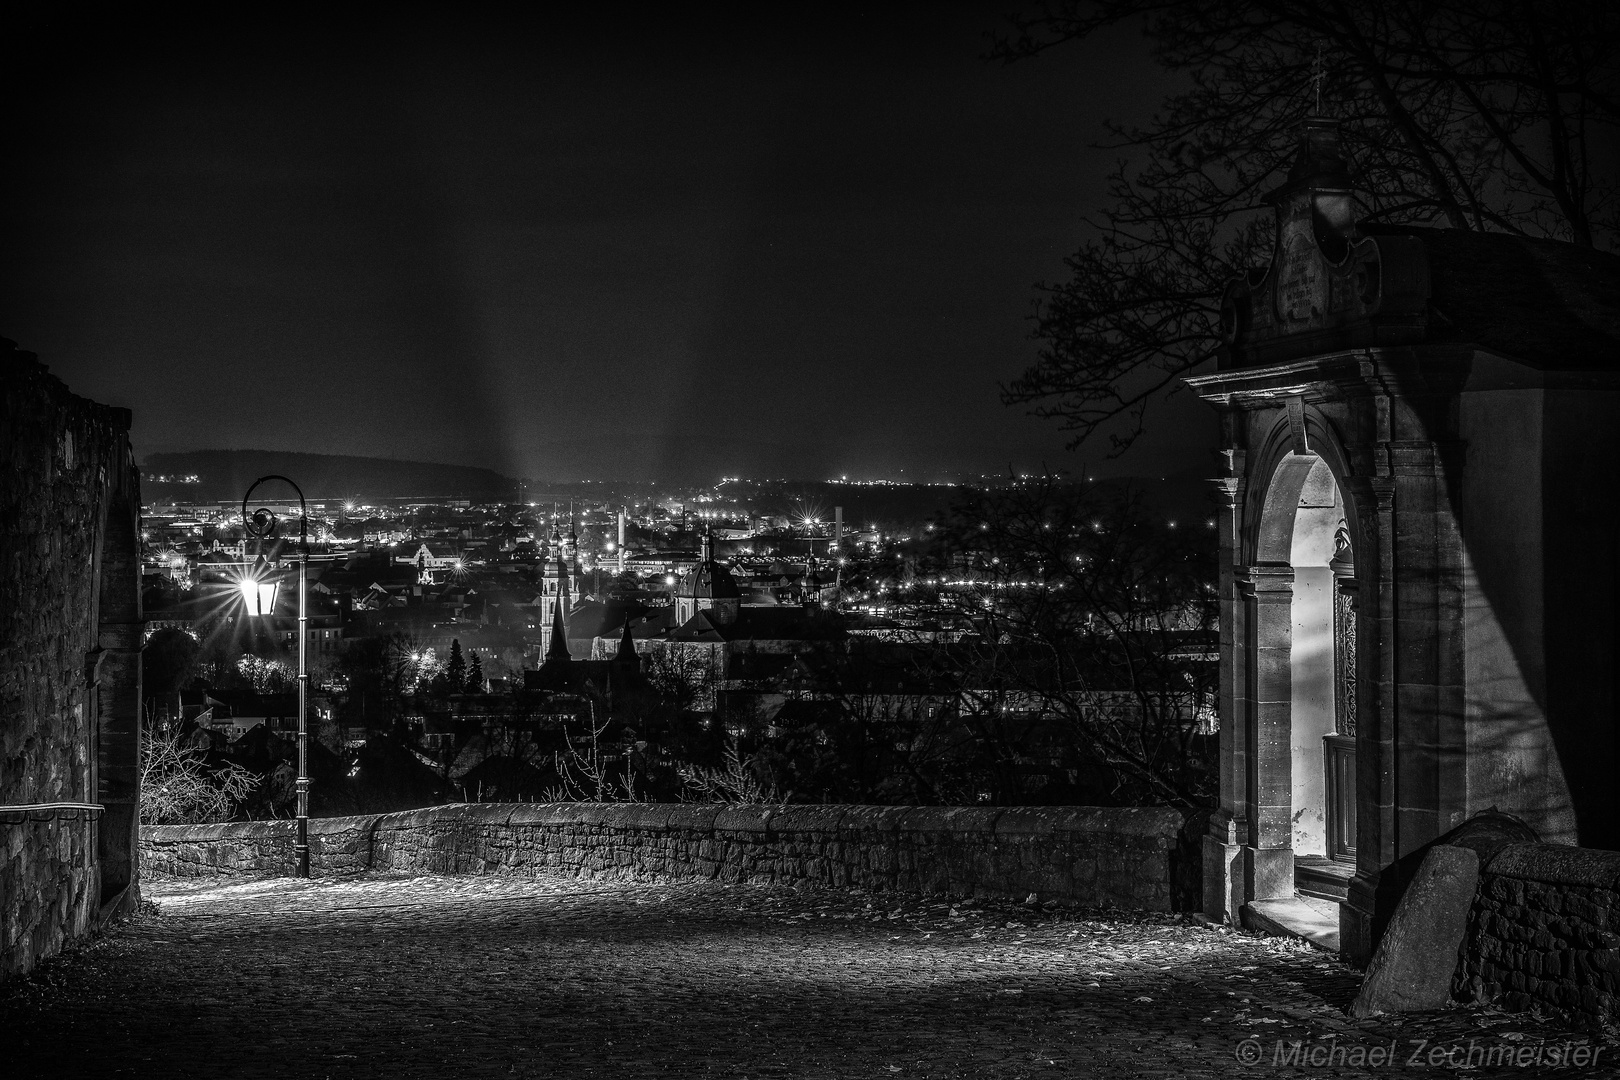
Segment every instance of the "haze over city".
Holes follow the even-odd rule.
[[[1124,30],[1016,65],[987,61],[991,32],[1008,28],[995,11],[928,7],[863,11],[511,21],[439,10],[378,23],[357,16],[257,26],[143,15],[103,22],[39,15],[6,78],[7,236],[0,323],[80,392],[134,409],[136,451],[254,448],[440,461],[544,478],[712,480],[727,475],[935,480],[1042,467],[1153,475],[1207,469],[1208,408],[1185,397],[1150,442],[1120,462],[1066,453],[1058,426],[999,404],[999,387],[1030,364],[1033,284],[1060,277],[1113,164],[1103,120],[1144,121],[1165,85],[1137,34]]]

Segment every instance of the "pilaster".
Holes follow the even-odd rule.
[[[1246,568],[1239,584],[1245,598],[1250,688],[1246,728],[1246,777],[1249,861],[1247,870],[1249,898],[1258,900],[1293,895],[1291,700],[1292,605],[1294,574],[1292,566],[1263,564]]]

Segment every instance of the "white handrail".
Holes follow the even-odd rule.
[[[0,805],[0,824],[17,824],[18,822],[6,819],[8,815],[21,815],[22,821],[43,821],[58,816],[76,816],[81,813],[93,815],[104,813],[105,808],[102,804],[79,802],[51,802],[44,803],[9,805]]]

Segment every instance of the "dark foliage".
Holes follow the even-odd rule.
[[[1226,281],[1269,258],[1270,228],[1262,196],[1281,184],[1294,153],[1299,121],[1317,111],[1338,118],[1363,192],[1362,220],[1544,236],[1587,246],[1612,246],[1616,235],[1614,163],[1620,108],[1620,18],[1613,5],[1587,3],[1447,2],[1443,0],[1226,0],[1160,3],[1141,0],[1073,0],[1042,5],[996,44],[994,55],[1014,62],[1118,24],[1142,26],[1160,63],[1185,88],[1165,99],[1151,126],[1111,131],[1122,163],[1112,177],[1109,204],[1089,225],[1087,238],[1068,260],[1069,280],[1039,286],[1034,336],[1041,346],[1037,362],[1004,390],[1004,400],[1060,421],[1075,445],[1106,439],[1111,455],[1125,451],[1141,433],[1149,408],[1214,351],[1219,296]]]

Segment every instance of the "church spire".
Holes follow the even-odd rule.
[[[630,620],[627,615],[625,620],[615,659],[619,662],[633,664],[639,664],[639,657],[634,646]]]
[[[568,648],[566,636],[566,627],[561,604],[557,604],[553,612],[553,623],[547,655],[547,662],[555,661],[566,663],[571,662],[571,654]]]

